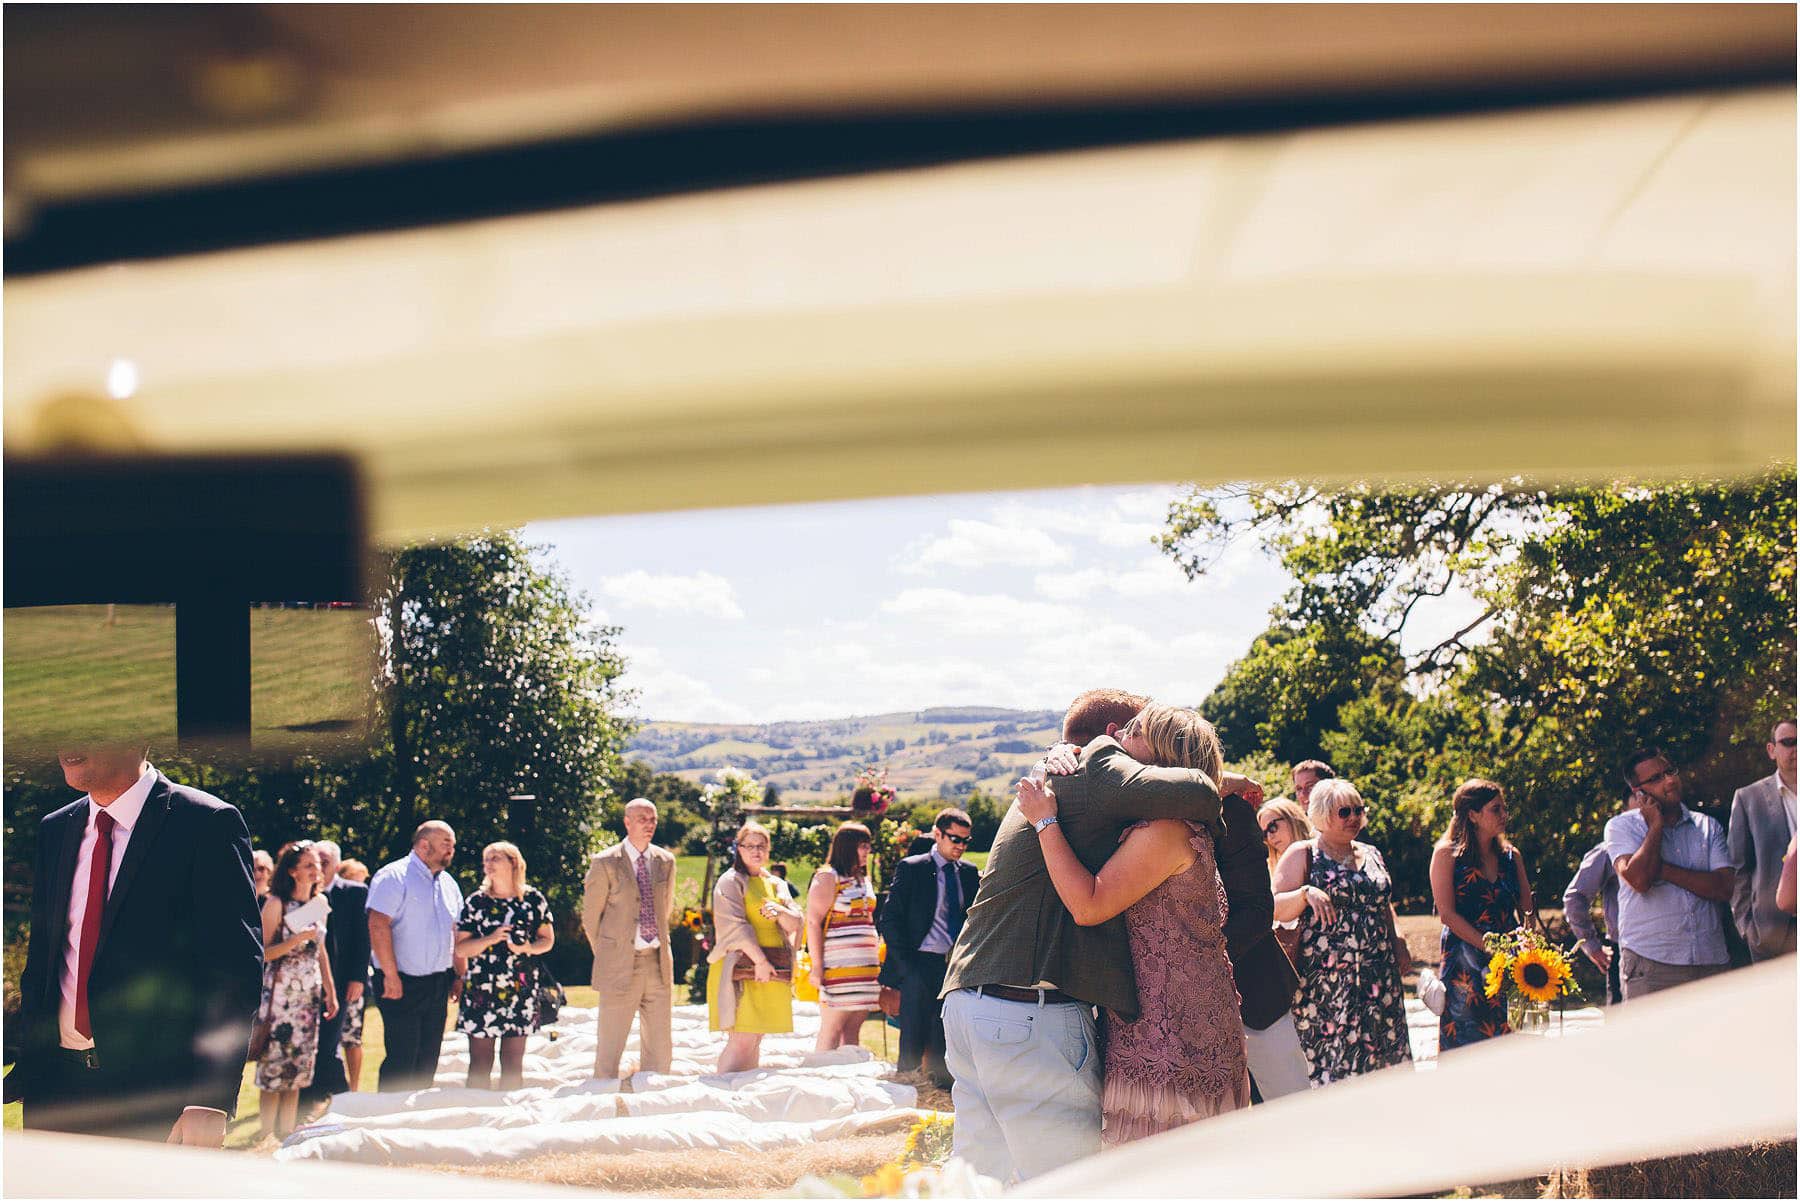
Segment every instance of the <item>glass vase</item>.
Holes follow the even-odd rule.
[[[1550,1019],[1550,1003],[1535,1000],[1516,993],[1509,997],[1507,1005],[1508,1023],[1514,1033],[1535,1036],[1543,1036],[1548,1032]]]

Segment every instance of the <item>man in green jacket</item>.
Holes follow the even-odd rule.
[[[1015,804],[1001,823],[974,903],[949,958],[943,991],[947,1053],[957,1117],[953,1151],[982,1173],[1007,1182],[1025,1180],[1100,1150],[1102,1078],[1094,1008],[1100,1005],[1131,1017],[1138,1013],[1136,985],[1123,916],[1093,927],[1078,926],[1055,892],[1033,829]],[[1084,747],[1076,774],[1054,778],[1058,822],[1083,866],[1096,873],[1111,855],[1122,830],[1135,821],[1174,817],[1199,822],[1221,835],[1221,792],[1261,802],[1260,786],[1231,773],[1216,783],[1197,770],[1145,766],[1130,758],[1111,736],[1147,704],[1147,698],[1114,690],[1096,690],[1079,696],[1064,719],[1063,738]]]

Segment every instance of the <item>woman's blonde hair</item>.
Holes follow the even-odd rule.
[[[1282,797],[1268,800],[1259,810],[1257,816],[1259,826],[1267,825],[1266,815],[1272,813],[1288,823],[1293,832],[1294,841],[1314,838],[1316,832],[1303,808],[1290,798]],[[1276,863],[1277,855],[1270,849],[1268,856],[1271,867]]]
[[[519,848],[511,842],[501,841],[488,844],[483,848],[482,859],[485,864],[488,853],[499,852],[508,858],[513,865],[515,874],[515,886],[519,894],[523,896],[526,886],[526,862]],[[487,875],[484,867],[484,874],[480,891],[494,897],[491,877]]]
[[[1139,712],[1127,725],[1149,745],[1152,760],[1156,765],[1198,769],[1217,782],[1222,764],[1222,748],[1212,724],[1193,710],[1160,703],[1152,703]]]
[[[1308,816],[1316,826],[1321,825],[1324,819],[1339,806],[1350,804],[1363,805],[1366,811],[1367,803],[1357,790],[1349,781],[1339,778],[1321,780],[1312,787],[1308,800]]]

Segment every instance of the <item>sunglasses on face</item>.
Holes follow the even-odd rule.
[[[1359,818],[1364,816],[1366,811],[1364,806],[1344,806],[1338,808],[1337,813],[1340,820],[1347,820],[1354,816]]]
[[[1779,738],[1773,741],[1782,747],[1791,749],[1796,747],[1797,743],[1797,738],[1793,736]]]
[[[1266,837],[1271,837],[1276,831],[1280,829],[1284,821],[1283,819],[1276,819],[1262,827],[1262,831]]]
[[[957,846],[967,846],[971,841],[971,837],[945,833],[941,836]]]

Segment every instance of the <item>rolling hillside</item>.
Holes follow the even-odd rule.
[[[982,707],[951,707],[823,721],[748,726],[647,722],[630,742],[626,754],[693,781],[706,781],[716,769],[728,765],[746,769],[763,782],[775,784],[788,802],[835,798],[850,791],[858,767],[872,763],[887,766],[890,782],[908,799],[960,798],[977,785],[995,792],[1010,792],[1011,784],[1057,736],[1062,715],[1054,711],[1023,711]]]

